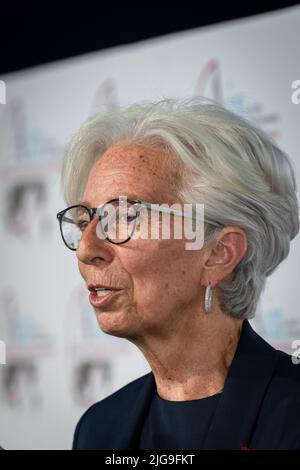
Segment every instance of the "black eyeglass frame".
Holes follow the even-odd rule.
[[[212,220],[205,217],[203,218],[191,213],[187,214],[177,210],[164,207],[156,203],[152,203],[148,201],[129,199],[126,198],[126,201],[133,205],[135,204],[139,204],[151,209],[179,216],[189,217],[195,220],[201,220],[210,224],[214,225],[218,227],[223,227],[223,224]],[[71,248],[66,242],[63,235],[62,230],[62,220],[65,213],[69,210],[76,207],[82,207],[88,211],[90,218],[90,223],[97,212],[101,212],[106,205],[116,201],[120,201],[120,197],[118,198],[114,198],[106,202],[99,208],[90,208],[82,204],[76,204],[68,207],[63,210],[58,212],[56,215],[59,222],[60,231],[64,244],[71,250],[76,252],[77,248]],[[121,242],[114,242],[105,234],[101,222],[100,224],[101,230],[103,235],[106,240],[113,244],[119,245],[125,243],[130,240],[135,229],[136,225],[136,220],[135,218],[133,229],[129,237],[125,240]],[[100,223],[102,217],[101,213],[98,214]]]

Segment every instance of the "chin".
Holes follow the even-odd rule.
[[[98,324],[100,328],[104,333],[115,336],[120,337],[127,337],[129,330],[128,326],[124,320],[125,319],[118,318],[118,314],[115,312],[101,311],[95,311]]]

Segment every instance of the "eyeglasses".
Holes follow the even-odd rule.
[[[115,198],[108,201],[98,208],[90,208],[80,204],[70,206],[63,210],[57,213],[61,235],[64,243],[71,250],[76,251],[83,234],[96,213],[99,218],[100,233],[96,230],[98,236],[114,244],[123,244],[133,237],[137,221],[140,215],[142,207],[156,211],[162,212],[177,216],[190,218],[196,220],[201,220],[220,228],[222,224],[193,213],[188,213],[162,206],[162,205],[146,201],[129,199],[125,196],[119,196],[119,198]]]

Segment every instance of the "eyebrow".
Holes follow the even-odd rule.
[[[135,194],[131,193],[126,195],[127,199],[130,200],[145,200],[145,198],[144,197],[140,197]],[[82,205],[90,208],[91,206],[91,204],[87,201],[82,201],[78,203],[78,205]],[[103,202],[100,204],[98,204],[98,207],[102,205],[106,202],[113,199],[118,199],[119,197],[120,196],[116,196],[114,197],[110,197],[107,201]],[[149,195],[150,201],[148,202],[156,203],[155,200],[156,198],[151,195],[149,194],[151,193],[146,193]],[[125,195],[121,195],[124,196],[125,196]],[[147,199],[147,196],[146,198]]]

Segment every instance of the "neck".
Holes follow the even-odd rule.
[[[237,320],[219,311],[207,314],[187,315],[181,317],[187,319],[176,325],[176,329],[170,329],[159,337],[155,336],[144,338],[135,342],[145,357],[151,368],[155,378],[158,395],[163,399],[175,401],[182,401],[203,398],[218,393],[223,389],[227,374],[239,341],[243,320]]]

